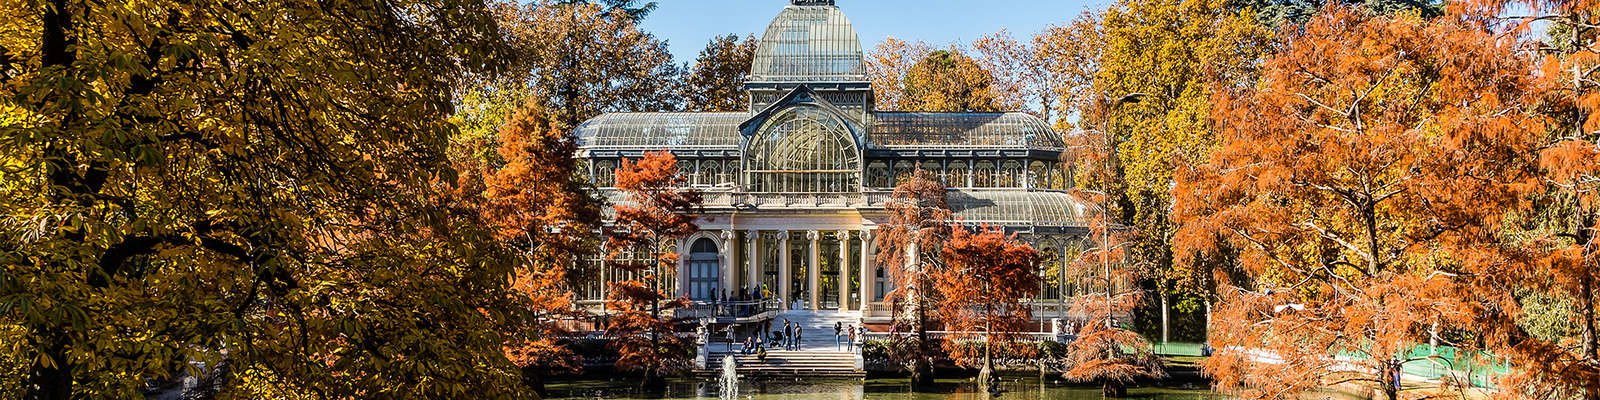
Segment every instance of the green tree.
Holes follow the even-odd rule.
[[[699,112],[704,111],[741,111],[748,101],[744,87],[758,43],[754,36],[747,36],[741,41],[738,36],[731,34],[714,38],[700,54],[684,81],[685,111]]]
[[[223,394],[242,397],[518,397],[515,368],[501,352],[512,263],[466,209],[443,193],[455,174],[443,154],[454,127],[446,121],[456,78],[499,65],[505,52],[486,4],[470,0],[412,0],[333,2],[91,2],[59,0],[11,4],[0,37],[6,59],[0,96],[0,326],[8,345],[0,348],[9,360],[26,360],[20,380],[7,367],[4,381],[19,381],[26,397],[47,399],[137,397],[145,378],[168,378],[194,360],[219,368]]]

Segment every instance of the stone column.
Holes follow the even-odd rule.
[[[859,275],[861,284],[860,293],[860,310],[863,311],[863,317],[867,316],[870,304],[874,302],[876,286],[875,277],[873,273],[875,262],[871,250],[875,247],[875,243],[873,243],[874,231],[864,229],[861,233],[861,237],[863,241],[860,251],[860,258],[861,258]]]
[[[735,264],[741,252],[738,245],[737,231],[724,230],[720,232],[722,242],[719,248],[720,257],[719,270],[719,290],[717,294],[719,299],[725,294],[729,298],[736,298],[737,282],[737,276],[739,268]]]
[[[840,230],[838,234],[840,245],[840,263],[838,296],[839,298],[839,308],[841,311],[850,309],[850,296],[853,292],[849,282],[850,276],[849,266],[850,250],[850,242],[851,232],[847,230]]]
[[[809,261],[807,268],[809,304],[810,310],[815,311],[819,309],[820,275],[820,232],[813,230],[807,232]]]
[[[745,232],[746,250],[747,269],[746,284],[749,288],[755,289],[759,289],[762,277],[761,272],[762,262],[761,258],[763,253],[760,248],[761,243],[761,232],[754,230],[749,230]]]
[[[780,268],[779,274],[780,278],[777,290],[779,298],[783,304],[780,309],[787,310],[788,305],[793,302],[790,291],[792,285],[791,260],[789,249],[789,235],[788,231],[778,231],[778,237]]]
[[[676,240],[676,252],[680,255],[677,259],[675,270],[676,282],[676,290],[675,294],[667,293],[662,294],[670,298],[676,297],[680,297],[688,295],[688,284],[686,264],[687,259],[686,254],[687,247],[685,238],[680,238]]]

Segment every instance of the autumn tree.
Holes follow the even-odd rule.
[[[666,375],[684,369],[688,355],[688,341],[673,334],[675,325],[673,317],[662,312],[687,306],[687,298],[672,299],[675,288],[669,287],[679,256],[670,246],[673,242],[696,231],[695,213],[701,202],[701,194],[691,189],[684,189],[686,179],[678,171],[675,158],[669,151],[647,153],[639,160],[625,160],[616,172],[616,189],[626,194],[627,202],[615,204],[614,226],[607,230],[608,261],[618,267],[636,272],[642,278],[611,283],[606,307],[612,310],[606,335],[614,339],[621,358],[616,362],[617,368],[640,371],[644,374],[644,388],[660,389]],[[624,262],[628,253],[642,253],[650,255],[647,259]]]
[[[978,55],[977,60],[995,79],[994,85],[1002,103],[1016,105],[1060,126],[1073,116],[1091,95],[1091,90],[1102,48],[1099,14],[1086,11],[1067,24],[1050,26],[1026,42],[1015,39],[1005,30],[982,37],[973,43],[972,47]]]
[[[945,187],[930,177],[925,169],[917,168],[911,178],[897,186],[885,206],[890,219],[878,228],[876,264],[886,267],[895,289],[885,295],[885,304],[895,308],[895,331],[912,333],[909,338],[895,337],[895,353],[890,355],[907,366],[914,384],[926,386],[933,383],[932,359],[935,355],[927,333],[942,299],[936,283],[937,274],[944,269],[941,247],[950,239],[953,214],[947,204]]]
[[[905,78],[911,67],[928,56],[934,49],[923,41],[909,42],[890,37],[865,53],[865,69],[873,88],[876,109],[886,111],[896,111],[909,110],[903,106],[905,95]]]
[[[537,100],[528,102],[511,116],[498,135],[498,155],[506,164],[495,171],[481,165],[471,171],[485,175],[482,192],[481,218],[494,229],[498,240],[521,257],[512,282],[520,306],[515,309],[523,326],[507,335],[506,356],[523,370],[524,380],[542,394],[545,375],[557,371],[575,371],[579,367],[572,352],[556,341],[566,333],[560,322],[574,318],[568,275],[575,262],[598,250],[596,235],[600,227],[599,199],[595,198],[577,172],[577,147],[571,131],[558,129]]]
[[[1398,397],[1398,369],[1407,362],[1449,362],[1408,352],[1420,342],[1457,346],[1461,352],[1504,348],[1515,340],[1506,336],[1500,315],[1517,312],[1504,281],[1517,264],[1502,236],[1506,214],[1517,209],[1533,184],[1532,159],[1542,122],[1530,113],[1540,91],[1515,41],[1488,33],[1463,17],[1425,21],[1415,16],[1375,16],[1348,7],[1332,6],[1286,40],[1286,50],[1265,60],[1260,86],[1229,91],[1212,103],[1221,146],[1206,163],[1183,169],[1175,189],[1174,219],[1181,226],[1173,240],[1179,260],[1212,255],[1228,247],[1239,252],[1221,291],[1220,308],[1212,318],[1210,339],[1219,352],[1201,365],[1221,389],[1250,397],[1283,397],[1334,384],[1368,384],[1390,400]]]
[[[146,383],[189,370],[222,397],[458,397],[467,394],[516,399],[516,370],[500,350],[512,322],[493,310],[510,310],[512,259],[472,217],[433,185],[455,174],[444,156],[444,143],[455,127],[445,122],[456,77],[498,67],[504,52],[487,6],[480,1],[422,0],[311,3],[307,2],[31,2],[4,6],[0,134],[0,279],[0,359],[25,361],[1,369],[23,398],[139,398]],[[187,367],[202,362],[208,372]]]
[[[1157,298],[1164,327],[1170,298],[1176,297],[1178,310],[1196,311],[1213,295],[1200,266],[1173,264],[1170,243],[1173,229],[1168,213],[1171,204],[1172,170],[1180,164],[1204,162],[1218,144],[1214,131],[1210,126],[1211,97],[1225,89],[1253,86],[1259,61],[1270,47],[1271,32],[1255,22],[1248,9],[1237,9],[1227,0],[1121,0],[1105,12],[1103,31],[1104,45],[1088,106],[1102,98],[1116,99],[1132,94],[1144,94],[1140,101],[1111,110],[1091,110],[1106,121],[1105,130],[1115,136],[1119,189],[1112,212],[1120,223],[1137,231],[1131,256],[1154,265],[1156,273],[1149,277],[1158,289]]]
[[[1596,287],[1600,279],[1600,128],[1600,114],[1595,113],[1600,100],[1600,84],[1596,84],[1596,65],[1600,65],[1600,38],[1595,27],[1600,24],[1599,4],[1591,1],[1479,0],[1464,3],[1472,13],[1495,16],[1517,16],[1507,20],[1488,18],[1484,20],[1511,22],[1514,34],[1526,35],[1543,23],[1544,36],[1536,43],[1542,54],[1537,77],[1545,91],[1543,113],[1546,130],[1542,132],[1538,160],[1544,190],[1536,199],[1536,209],[1528,213],[1526,229],[1521,232],[1540,258],[1532,267],[1514,276],[1520,288],[1531,294],[1522,299],[1526,309],[1512,333],[1527,346],[1521,346],[1513,362],[1522,367],[1504,383],[1527,389],[1511,392],[1524,398],[1571,398],[1600,399],[1600,333],[1596,333]],[[1570,326],[1570,335],[1544,335],[1528,326],[1527,321],[1547,316],[1534,311],[1570,309],[1559,321]]]
[[[1075,318],[1075,339],[1068,344],[1063,377],[1075,381],[1100,383],[1104,396],[1119,397],[1125,394],[1125,386],[1136,378],[1165,376],[1160,359],[1153,353],[1149,342],[1129,328],[1134,311],[1143,302],[1144,292],[1137,284],[1152,274],[1152,264],[1129,256],[1136,233],[1119,223],[1108,213],[1117,197],[1117,164],[1115,136],[1100,130],[1089,130],[1072,137],[1063,160],[1082,166],[1087,185],[1074,190],[1074,195],[1096,206],[1087,215],[1089,235],[1085,248],[1079,250],[1065,267],[1065,275],[1083,289],[1070,300],[1069,311]],[[1103,120],[1103,113],[1134,101],[1138,97],[1125,97],[1114,102],[1098,101],[1092,104],[1090,118]]]
[[[1008,104],[1000,97],[992,74],[971,58],[962,53],[959,49],[934,51],[908,69],[904,78],[903,96],[899,101],[899,107],[904,110],[919,111],[968,112],[992,112],[1015,108],[1020,105]]]
[[[556,122],[569,129],[588,119],[605,112],[624,111],[674,111],[680,102],[675,96],[680,68],[673,60],[664,42],[638,28],[635,18],[626,9],[580,2],[546,0],[524,4],[500,3],[494,9],[504,35],[513,48],[515,57],[507,75],[484,78],[485,84],[498,87],[525,86],[527,91],[544,102]]]
[[[744,83],[751,68],[751,64],[759,41],[753,36],[747,36],[742,40],[737,36],[732,34],[714,38],[700,54],[684,81],[685,111],[698,112],[727,111],[742,111],[748,101]]]
[[[946,329],[958,334],[945,340],[944,347],[951,357],[963,363],[980,365],[979,381],[985,384],[993,382],[993,349],[1015,341],[1018,333],[1029,329],[1032,308],[1022,300],[1038,295],[1040,279],[1036,271],[1040,262],[1039,253],[1030,246],[1017,241],[1014,234],[1008,238],[1001,229],[984,226],[974,233],[956,224],[950,228],[953,234],[940,251],[945,267],[932,273],[936,288],[942,294],[939,315]],[[977,337],[982,341],[982,354],[969,354],[970,348],[961,342]]]

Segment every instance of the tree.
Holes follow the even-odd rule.
[[[936,51],[909,68],[904,78],[903,95],[898,104],[904,110],[944,112],[991,112],[1014,108],[1020,105],[1006,104],[999,96],[992,73],[964,54],[960,50],[953,49]]]
[[[895,38],[889,37],[865,54],[865,68],[873,87],[876,109],[886,111],[909,110],[902,105],[905,94],[905,80],[908,72],[918,61],[926,58],[934,50],[927,43],[920,41],[909,43]]]
[[[1248,10],[1237,11],[1225,0],[1121,0],[1104,14],[1104,46],[1094,84],[1095,98],[1117,98],[1136,93],[1148,94],[1135,103],[1126,105],[1102,116],[1108,120],[1107,130],[1116,135],[1120,190],[1111,211],[1117,222],[1137,231],[1131,256],[1154,265],[1156,273],[1149,277],[1157,287],[1164,327],[1170,297],[1176,296],[1178,309],[1195,311],[1212,296],[1200,266],[1172,264],[1170,239],[1174,228],[1169,219],[1173,168],[1184,163],[1203,163],[1218,143],[1210,124],[1211,97],[1225,89],[1253,86],[1261,58],[1270,47],[1271,32],[1254,22]]]
[[[527,85],[531,93],[546,102],[545,107],[555,115],[554,119],[568,130],[604,112],[621,111],[674,111],[680,102],[675,96],[680,72],[664,42],[640,30],[624,10],[603,8],[594,4],[545,0],[522,5],[509,3],[497,4],[495,11],[502,28],[516,55],[508,76],[486,79],[495,86]]]
[[[596,251],[595,233],[601,227],[599,205],[603,200],[594,198],[585,181],[579,177],[576,160],[577,146],[569,131],[558,129],[538,101],[528,101],[500,128],[498,154],[506,165],[494,171],[479,165],[475,170],[487,176],[482,193],[481,217],[495,232],[502,244],[521,256],[512,286],[521,301],[517,310],[524,329],[508,333],[507,358],[523,369],[524,382],[532,386],[543,396],[544,376],[554,371],[574,371],[579,368],[573,352],[556,342],[566,332],[560,322],[575,315],[568,286],[568,272],[575,262]]]
[[[655,1],[644,2],[640,5],[638,0],[602,0],[597,3],[604,6],[603,11],[608,14],[625,16],[632,23],[637,25],[659,6]],[[570,5],[573,4],[595,4],[595,1],[587,0],[557,0],[556,4]]]
[[[1098,130],[1082,132],[1073,138],[1063,161],[1082,165],[1087,185],[1074,193],[1098,206],[1088,216],[1091,245],[1079,251],[1065,267],[1066,276],[1080,284],[1085,290],[1072,298],[1069,312],[1077,318],[1076,339],[1068,344],[1064,377],[1074,381],[1100,383],[1103,395],[1113,397],[1125,396],[1125,385],[1136,378],[1164,376],[1161,360],[1151,350],[1150,342],[1126,327],[1134,311],[1143,302],[1143,293],[1136,283],[1152,274],[1151,263],[1128,257],[1135,233],[1117,224],[1109,212],[1116,197],[1118,165],[1116,136]],[[1105,121],[1104,115],[1134,100],[1125,98],[1112,103],[1097,101],[1088,109],[1091,118]]]
[[[978,381],[987,384],[993,381],[993,347],[1014,342],[1017,333],[1028,329],[1031,319],[1031,308],[1022,301],[1038,294],[1040,277],[1036,273],[1040,262],[1039,253],[1030,246],[1005,235],[1002,230],[983,227],[976,234],[956,224],[950,228],[953,234],[940,252],[946,267],[933,273],[937,290],[943,294],[939,314],[947,329],[958,334],[945,340],[944,347],[953,358],[964,363],[981,365]],[[969,349],[959,341],[979,336],[983,344],[982,355],[966,354]]]
[[[1174,219],[1181,226],[1173,240],[1179,258],[1206,257],[1226,247],[1238,250],[1236,272],[1223,286],[1221,308],[1213,317],[1211,341],[1220,350],[1201,365],[1221,389],[1252,397],[1282,397],[1333,384],[1362,383],[1373,385],[1387,399],[1397,399],[1399,370],[1403,363],[1437,358],[1408,352],[1418,343],[1441,342],[1468,351],[1506,348],[1516,340],[1506,336],[1502,315],[1516,312],[1506,277],[1517,270],[1517,255],[1501,236],[1508,213],[1521,208],[1530,188],[1536,188],[1532,159],[1542,123],[1531,113],[1540,93],[1526,58],[1515,42],[1488,33],[1463,16],[1425,21],[1415,16],[1372,16],[1348,7],[1330,6],[1262,65],[1261,85],[1219,95],[1213,104],[1221,145],[1208,162],[1183,169],[1175,189]]]
[[[607,235],[608,259],[619,267],[642,273],[642,279],[611,283],[607,307],[613,310],[606,334],[614,340],[621,356],[616,363],[618,368],[641,371],[644,375],[644,388],[657,390],[663,386],[665,375],[685,368],[689,344],[686,340],[673,335],[675,322],[671,316],[664,316],[661,311],[688,306],[686,297],[669,301],[671,288],[665,286],[666,277],[673,276],[679,254],[667,248],[668,244],[697,230],[694,212],[703,200],[697,191],[682,188],[687,181],[676,168],[676,159],[669,151],[647,153],[637,161],[625,160],[616,172],[616,188],[627,195],[627,203],[614,204],[615,220]],[[617,262],[630,252],[641,252],[651,255],[648,259],[636,262]]]
[[[944,268],[941,264],[941,246],[950,239],[953,214],[948,205],[944,186],[929,177],[924,169],[918,167],[911,178],[897,186],[885,207],[889,215],[889,221],[879,227],[876,245],[879,250],[876,263],[886,267],[895,289],[886,294],[884,302],[891,306],[903,306],[904,310],[896,310],[895,332],[912,332],[914,336],[904,340],[897,336],[896,352],[890,355],[906,364],[914,385],[931,385],[933,381],[932,362],[934,355],[927,333],[932,317],[941,298],[935,284],[936,274]]]
[[[737,35],[730,35],[715,37],[699,55],[684,84],[686,111],[741,111],[748,101],[744,83],[749,72],[758,43],[754,36],[747,36],[741,41]]]
[[[1038,116],[1056,122],[1058,127],[1069,128],[1063,125],[1082,107],[1089,98],[1101,51],[1104,47],[1101,36],[1099,14],[1085,11],[1068,24],[1049,26],[1026,43],[1015,40],[1005,30],[979,38],[972,46],[979,55],[977,60],[987,70],[993,73],[1002,103],[1020,105],[1025,109],[1036,110]]]
[[[1543,56],[1538,62],[1540,87],[1544,88],[1543,114],[1546,130],[1542,131],[1538,162],[1544,187],[1528,215],[1525,229],[1517,233],[1530,239],[1528,245],[1538,251],[1539,260],[1532,267],[1507,277],[1532,294],[1522,301],[1526,307],[1511,335],[1525,344],[1512,361],[1531,368],[1521,369],[1505,383],[1529,389],[1516,393],[1525,398],[1556,398],[1581,396],[1586,399],[1600,399],[1600,333],[1596,333],[1596,288],[1600,281],[1600,160],[1600,115],[1595,112],[1600,96],[1600,85],[1595,84],[1598,49],[1596,3],[1586,1],[1482,0],[1465,3],[1477,14],[1494,16],[1517,15],[1512,33],[1526,34],[1541,21],[1548,21],[1545,37],[1537,44]],[[1549,337],[1525,326],[1526,321],[1540,317],[1541,299],[1552,299],[1566,304],[1573,335]]]
[[[0,234],[0,326],[5,333],[4,359],[25,361],[17,389],[30,399],[138,397],[146,379],[166,379],[200,361],[211,371],[205,384],[225,397],[456,397],[468,392],[488,397],[516,398],[514,367],[500,351],[510,321],[491,311],[509,309],[511,256],[500,251],[488,231],[472,223],[471,210],[453,203],[433,184],[454,180],[443,147],[454,128],[446,122],[455,78],[496,68],[504,50],[485,4],[475,0],[308,2],[36,2],[7,6],[0,109]]]

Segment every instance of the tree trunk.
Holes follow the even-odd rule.
[[[539,398],[543,398],[548,396],[545,383],[548,370],[542,366],[536,365],[529,365],[521,369],[523,385],[534,391]]]
[[[1161,304],[1161,339],[1163,343],[1169,342],[1169,306],[1167,293],[1164,291],[1157,294],[1160,296]]]
[[[46,333],[43,337],[50,338],[51,342],[41,345],[35,343],[38,350],[51,359],[53,365],[47,367],[35,362],[30,369],[24,398],[38,400],[65,400],[71,398],[74,388],[74,383],[65,353],[65,335],[60,333]]]

